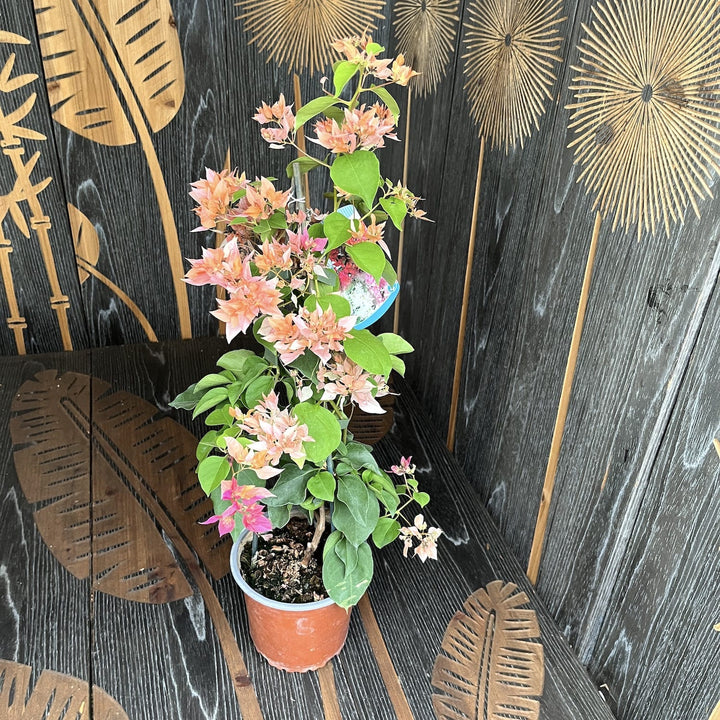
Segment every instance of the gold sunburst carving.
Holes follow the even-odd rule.
[[[593,20],[579,46],[581,66],[570,87],[575,91],[575,102],[567,107],[574,110],[569,127],[574,130],[575,162],[583,168],[580,177],[588,191],[597,193],[595,206],[603,216],[614,212],[613,230],[620,224],[625,230],[637,224],[639,238],[643,228],[654,232],[662,221],[669,236],[671,221],[681,221],[689,204],[699,217],[697,199],[710,195],[711,170],[719,171],[718,122],[720,118],[720,29],[716,0],[637,2],[633,0],[607,0],[593,8]]]
[[[551,90],[556,80],[554,68],[562,59],[557,55],[562,41],[558,26],[566,19],[561,16],[562,0],[474,0],[470,8],[464,43],[465,86],[471,106],[471,113],[479,128],[479,134],[487,138],[493,148],[503,146],[506,152],[519,141],[521,147],[544,112],[546,100],[552,100]]]
[[[405,56],[405,61],[421,74],[408,85],[412,90],[423,97],[433,92],[445,74],[450,58],[453,52],[459,19],[457,12],[460,0],[398,0],[394,8],[395,18],[393,22],[396,36],[397,51]]]
[[[289,72],[300,72],[308,67],[311,73],[324,69],[337,58],[330,48],[330,43],[339,38],[357,35],[377,29],[376,19],[383,17],[385,0],[329,0],[321,4],[315,0],[240,0],[234,4],[241,9],[236,19],[243,21],[244,29],[251,34],[250,44],[255,43],[261,51],[267,51],[267,62],[287,63]]]

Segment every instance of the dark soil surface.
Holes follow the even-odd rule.
[[[314,528],[303,518],[292,518],[284,528],[274,529],[269,540],[264,540],[262,536],[258,536],[258,549],[250,563],[251,543],[246,544],[241,557],[241,569],[246,580],[252,588],[267,598],[283,602],[296,603],[314,602],[328,597],[322,582],[322,553],[323,543],[304,565],[305,551],[313,536]]]

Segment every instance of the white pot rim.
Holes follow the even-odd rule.
[[[333,600],[329,597],[322,600],[305,603],[291,603],[278,601],[267,598],[252,588],[243,577],[240,566],[240,555],[242,547],[250,536],[249,530],[244,530],[233,544],[230,555],[230,568],[234,579],[245,594],[264,606],[280,610],[292,612],[306,612],[321,609],[335,604]]]

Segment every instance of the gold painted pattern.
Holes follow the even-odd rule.
[[[405,56],[405,62],[421,74],[408,83],[410,90],[423,97],[433,93],[445,74],[454,49],[459,19],[458,12],[459,0],[398,0],[393,9],[397,51]]]
[[[522,147],[534,127],[539,128],[538,120],[545,113],[546,101],[552,100],[551,90],[556,80],[554,68],[563,59],[557,55],[562,41],[558,27],[565,19],[561,14],[562,0],[474,0],[470,6],[464,41],[465,87],[471,106],[471,114],[478,127],[480,136],[485,136],[493,148],[504,147],[506,154],[518,141]]]
[[[8,113],[0,106],[0,144],[4,156],[9,160],[16,178],[12,192],[0,198],[0,271],[5,289],[10,313],[7,322],[14,335],[17,350],[19,354],[26,354],[24,331],[27,327],[26,319],[21,315],[12,275],[10,256],[13,250],[12,244],[2,228],[1,223],[8,214],[25,238],[31,238],[31,230],[38,239],[51,292],[50,305],[56,315],[64,350],[72,350],[72,343],[67,315],[70,300],[61,290],[50,240],[51,219],[45,214],[39,195],[52,181],[52,177],[47,177],[36,183],[30,178],[41,154],[37,150],[26,163],[23,158],[25,151],[22,140],[45,141],[46,136],[22,123],[34,108],[37,97],[37,93],[32,93],[15,109]],[[28,86],[38,78],[35,74],[13,75],[16,56],[13,52],[7,59],[0,73],[0,93],[10,95]],[[0,41],[5,43],[28,44],[27,39],[2,30]],[[26,202],[30,212],[27,220],[20,206],[20,202]]]
[[[580,65],[570,87],[575,91],[575,102],[567,107],[574,111],[569,127],[574,131],[575,162],[583,169],[578,179],[596,196],[594,207],[604,216],[614,214],[613,230],[619,225],[626,230],[637,224],[638,239],[643,229],[654,233],[661,223],[669,235],[671,223],[682,221],[689,204],[699,218],[698,198],[710,196],[711,171],[719,172],[720,72],[720,24],[715,0],[636,2],[632,0],[606,0],[593,7],[593,19],[580,42]]]
[[[234,4],[241,10],[236,19],[242,20],[245,31],[250,33],[250,44],[256,43],[259,50],[267,53],[267,61],[288,65],[288,72],[300,72],[308,67],[311,73],[322,70],[337,59],[330,47],[331,42],[342,37],[353,36],[377,29],[376,20],[383,17],[385,0],[330,0],[320,4],[312,0],[277,0],[270,2],[263,0],[240,0]]]

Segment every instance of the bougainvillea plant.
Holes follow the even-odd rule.
[[[376,151],[394,136],[400,110],[386,86],[407,83],[415,73],[399,55],[395,60],[377,58],[384,49],[366,37],[340,40],[332,45],[345,57],[333,67],[333,87],[295,113],[282,96],[272,105],[263,103],[254,117],[271,149],[297,148],[299,157],[288,164],[287,175],[296,182],[283,191],[268,178],[248,179],[244,173],[208,170],[206,178],[191,184],[201,231],[221,232],[221,243],[203,250],[202,258],[193,261],[185,279],[190,285],[217,285],[227,293],[212,314],[225,324],[227,340],[251,330],[263,354],[244,349],[231,350],[218,360],[218,371],[202,378],[175,399],[173,406],[192,409],[195,417],[210,410],[205,420],[210,429],[198,444],[198,477],[203,490],[212,498],[216,513],[206,521],[217,524],[220,534],[264,533],[287,524],[292,510],[299,508],[316,528],[307,553],[316,552],[328,522],[333,528],[322,549],[322,578],[329,597],[342,607],[352,607],[362,596],[374,573],[370,540],[379,548],[401,538],[406,556],[410,549],[422,560],[435,557],[438,528],[428,528],[421,514],[409,520],[408,507],[426,505],[430,497],[419,489],[411,460],[404,458],[388,472],[379,467],[370,447],[354,440],[347,424],[356,406],[369,413],[384,412],[376,398],[387,395],[390,372],[404,373],[403,355],[413,348],[397,334],[358,329],[361,305],[383,303],[397,280],[382,233],[388,220],[400,229],[407,215],[422,218],[417,197],[402,185],[382,178]],[[299,200],[299,174],[323,168],[332,179],[332,210],[326,214],[306,208]],[[297,131],[311,123],[308,139],[328,150],[323,159],[311,158],[297,146]]]

